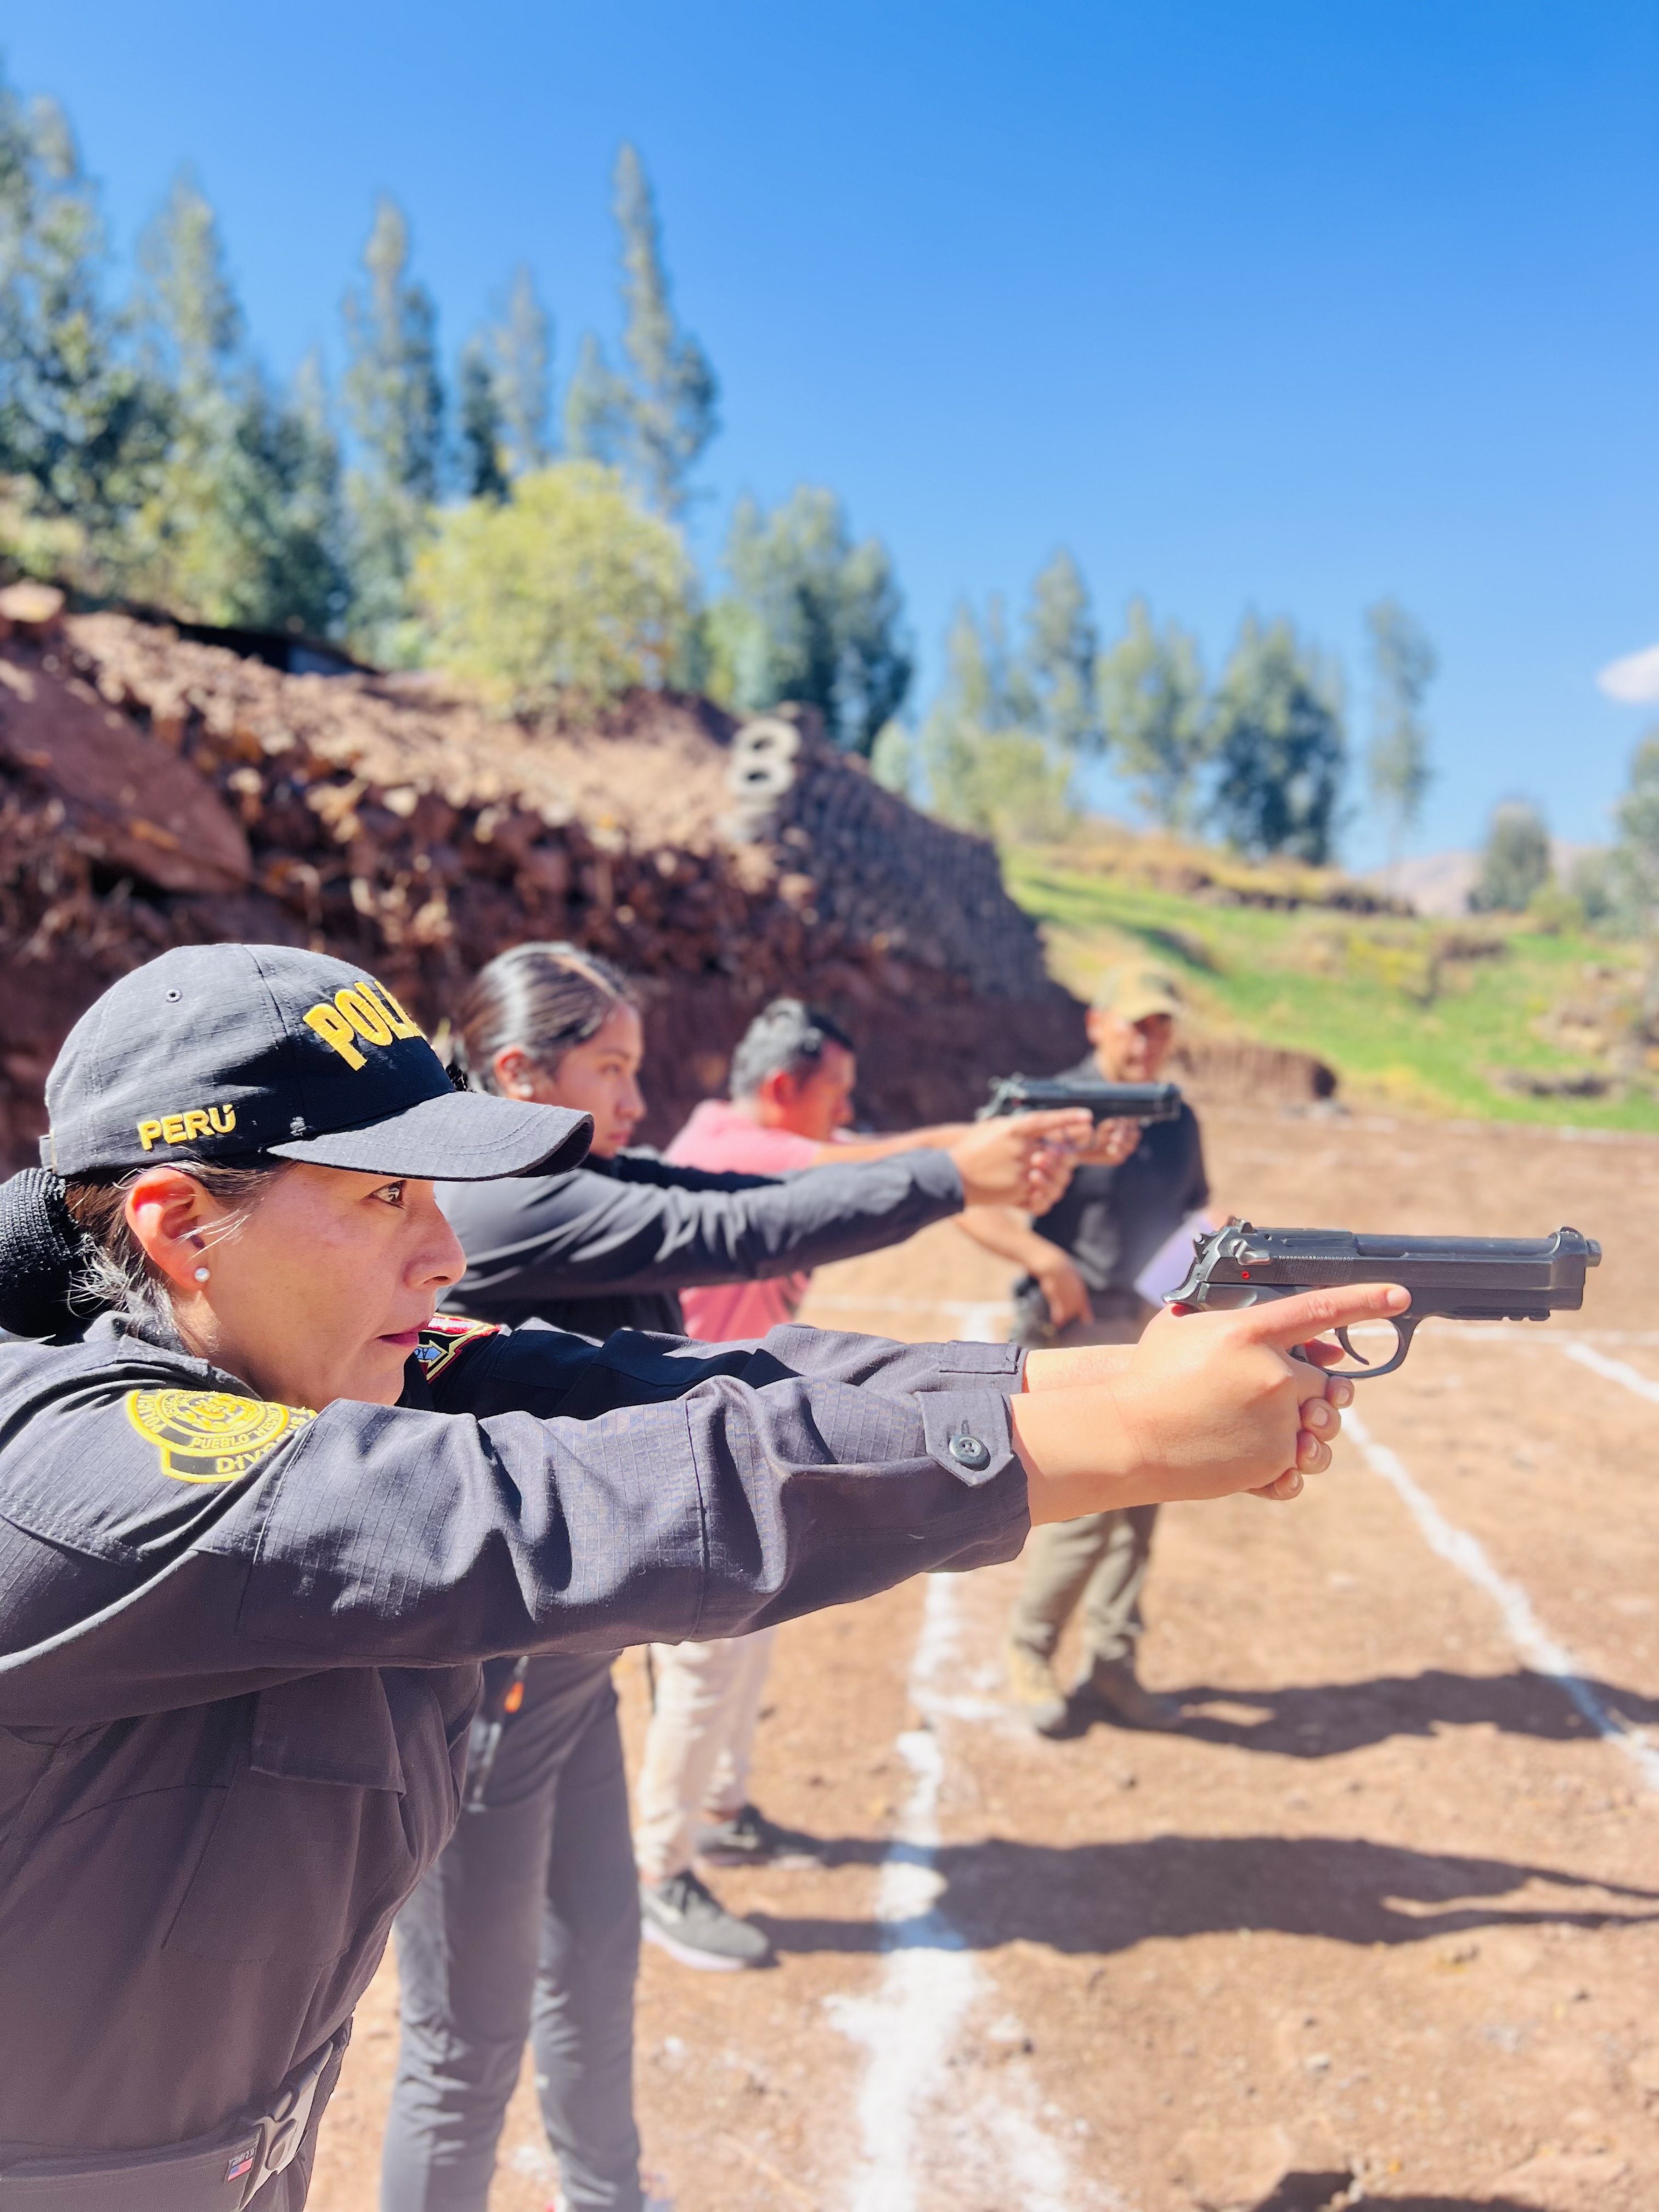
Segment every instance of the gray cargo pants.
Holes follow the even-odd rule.
[[[1009,1638],[1043,1659],[1051,1659],[1066,1626],[1081,1599],[1084,1605],[1085,1679],[1096,1665],[1133,1657],[1144,1626],[1139,1604],[1158,1508],[1152,1504],[1091,1515],[1066,1522],[1046,1524],[1032,1530],[1024,1553],[1022,1583],[1009,1622]],[[1043,1342],[1066,1346],[1135,1342],[1154,1310],[1130,1294],[1117,1301],[1097,1300],[1098,1318],[1092,1323],[1072,1323]]]
[[[504,1729],[482,1810],[463,1812],[455,1834],[395,1922],[401,1984],[402,2042],[383,2155],[381,2212],[485,2212],[504,2112],[518,2081],[526,2037],[533,2047],[542,2118],[558,2161],[562,2198],[574,2212],[642,2212],[632,2090],[633,2011],[641,1925],[624,1771],[608,1659],[532,1658],[522,1708]]]

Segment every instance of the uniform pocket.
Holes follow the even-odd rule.
[[[275,1961],[315,1966],[338,1958],[362,1942],[365,1929],[392,1909],[419,1875],[425,1820],[404,1819],[404,1777],[399,1732],[377,1670],[349,1669],[308,1676],[258,1695],[244,1756],[231,1778],[222,1808],[167,1937],[166,1948],[185,1955],[244,1962]],[[409,1715],[417,1734],[442,1734],[442,1711],[428,1690],[424,1711]]]

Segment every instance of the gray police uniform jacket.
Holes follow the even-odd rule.
[[[465,1249],[467,1273],[444,1297],[445,1310],[515,1327],[534,1321],[600,1340],[623,1328],[684,1334],[678,1290],[691,1285],[742,1281],[807,1268],[898,1242],[963,1207],[961,1175],[945,1152],[929,1148],[873,1162],[826,1165],[785,1176],[710,1172],[666,1162],[640,1147],[558,1174],[438,1185],[439,1202]],[[608,1673],[616,1652],[536,1658],[523,1682],[525,1707]],[[516,1656],[487,1669],[480,1726],[507,1720],[502,1703],[517,1673]]]
[[[819,1167],[782,1177],[708,1172],[670,1163],[641,1148],[560,1174],[439,1185],[439,1201],[465,1249],[468,1272],[443,1300],[446,1310],[514,1326],[532,1319],[600,1337],[623,1327],[683,1333],[678,1291],[689,1285],[754,1279],[808,1268],[896,1243],[963,1208],[962,1183],[956,1164],[940,1150],[921,1150],[877,1161]]]
[[[1024,1473],[1012,1449],[1008,1405],[1021,1355],[1005,1346],[913,1346],[789,1327],[751,1345],[712,1348],[627,1331],[600,1345],[537,1327],[507,1333],[453,1319],[426,1333],[397,1408],[337,1401],[317,1416],[248,1399],[237,1379],[100,1318],[78,1342],[0,1346],[0,2168],[11,2159],[161,2145],[198,2136],[260,2102],[342,2028],[378,1963],[392,1916],[452,1831],[483,1659],[523,1650],[607,1651],[636,1641],[734,1635],[937,1568],[966,1569],[1015,1555],[1028,1528]]]

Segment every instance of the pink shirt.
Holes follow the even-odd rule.
[[[699,1105],[666,1151],[667,1161],[709,1171],[771,1175],[788,1172],[816,1164],[820,1149],[815,1141],[785,1130],[762,1127],[727,1101],[708,1099]],[[719,1342],[758,1337],[793,1317],[810,1286],[811,1273],[800,1273],[751,1282],[694,1288],[681,1292],[688,1335],[701,1341]]]

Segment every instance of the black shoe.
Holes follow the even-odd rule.
[[[772,1822],[752,1804],[745,1804],[738,1814],[699,1828],[696,1852],[705,1863],[720,1867],[769,1864],[787,1868],[804,1868],[823,1864],[822,1850],[816,1838]]]
[[[737,1971],[769,1963],[772,1954],[769,1942],[758,1928],[726,1911],[693,1872],[686,1870],[654,1885],[641,1884],[641,1934],[686,1966],[709,1971]]]

